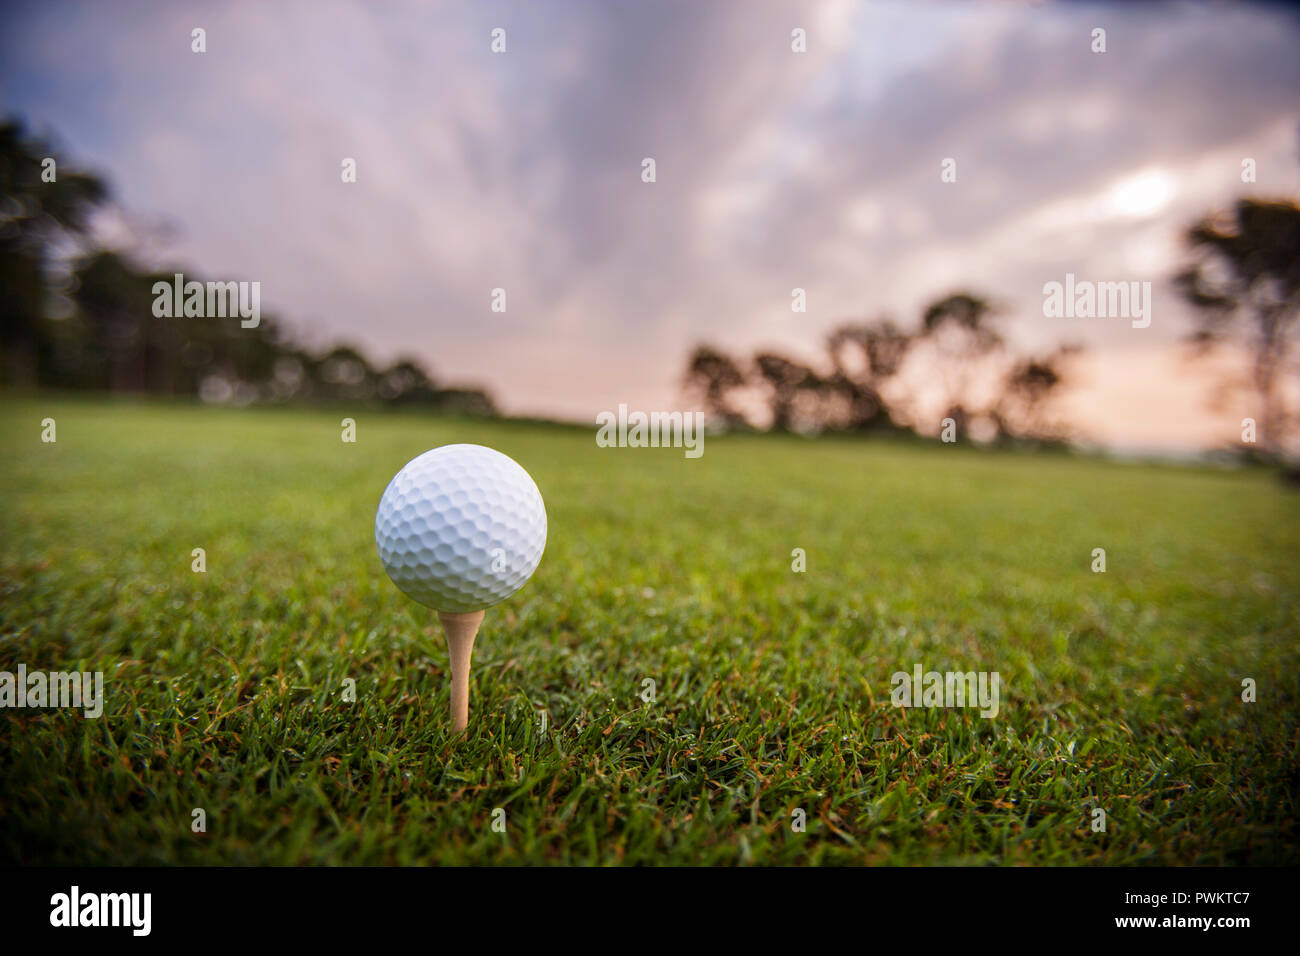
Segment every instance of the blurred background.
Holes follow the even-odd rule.
[[[600,410],[704,408],[715,426],[799,431],[901,431],[936,436],[945,417],[975,441],[1065,442],[1117,452],[1182,456],[1229,449],[1269,458],[1297,450],[1300,286],[1300,13],[1278,4],[673,3],[331,3],[6,4],[0,20],[0,375],[6,388],[155,394],[219,404],[346,402],[591,422]],[[227,318],[155,318],[152,285],[180,271],[189,280],[260,282],[263,321],[254,329]],[[1045,283],[1151,282],[1151,322],[1044,315]],[[1243,441],[1243,417],[1258,421],[1256,442]]]

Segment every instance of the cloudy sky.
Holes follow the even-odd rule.
[[[1206,381],[1177,358],[1188,317],[1167,282],[1186,254],[1178,237],[1189,221],[1242,195],[1300,195],[1300,17],[1280,6],[863,2],[538,2],[356,3],[8,3],[0,17],[0,109],[20,115],[114,185],[122,238],[156,261],[211,278],[260,280],[264,305],[317,345],[354,341],[380,360],[413,352],[442,379],[486,384],[508,411],[589,419],[605,408],[682,408],[679,380],[688,349],[703,339],[742,354],[761,344],[811,357],[828,329],[846,319],[889,312],[908,325],[934,297],[964,287],[1002,302],[1009,336],[1028,349],[1070,339],[1090,347],[1072,403],[1087,434],[1118,448],[1178,449],[1232,440],[1232,413],[1216,416],[1205,407]],[[1042,285],[1071,273],[1096,281],[1151,280],[1153,323],[1139,330],[1123,319],[1044,318]],[[207,53],[190,52],[192,28],[206,29]],[[358,182],[341,182],[342,158],[356,158]],[[507,289],[507,313],[490,311],[492,289]],[[1242,159],[1256,160],[1258,183],[1241,183]],[[790,311],[794,287],[807,290],[807,313]],[[643,158],[656,159],[657,182],[641,182]],[[791,51],[793,29],[806,30],[807,53]],[[941,163],[956,159],[957,182],[941,182]],[[1097,27],[1106,29],[1106,53],[1091,52]],[[496,27],[505,29],[506,53],[490,49]]]

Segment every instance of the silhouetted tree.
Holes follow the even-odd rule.
[[[109,192],[101,179],[78,171],[55,154],[48,143],[29,136],[20,122],[10,120],[0,124],[0,354],[0,381],[13,384],[37,385],[52,346],[46,308],[51,296],[56,250],[66,255],[75,253],[85,235],[92,212],[106,201]],[[43,176],[45,158],[55,158],[54,180],[48,183]]]
[[[827,349],[833,370],[823,385],[823,390],[844,408],[837,426],[853,430],[863,430],[892,424],[886,401],[881,392],[884,383],[898,373],[912,343],[912,338],[904,333],[890,320],[885,319],[870,323],[841,325],[828,336]]]
[[[478,389],[462,388],[438,389],[434,396],[435,405],[442,412],[453,414],[488,417],[498,415],[495,404],[486,392]]]
[[[0,383],[172,394],[198,395],[208,401],[285,401],[311,398],[352,402],[376,399],[473,414],[496,414],[491,397],[476,389],[437,389],[414,360],[401,360],[380,377],[359,350],[343,345],[317,358],[293,343],[273,317],[262,315],[257,326],[243,326],[238,317],[154,316],[154,286],[156,281],[172,282],[173,274],[149,275],[122,253],[95,248],[89,229],[90,216],[109,196],[103,181],[58,160],[53,181],[43,179],[44,160],[54,155],[48,144],[28,136],[19,122],[0,122]]]
[[[1067,363],[1080,347],[1067,345],[1041,356],[1009,356],[1002,339],[989,320],[995,310],[986,300],[970,293],[956,293],[932,303],[923,313],[916,334],[909,334],[888,318],[840,325],[826,337],[828,373],[772,351],[759,352],[746,367],[711,346],[699,345],[690,357],[684,381],[719,416],[736,415],[729,397],[738,390],[754,387],[762,392],[770,409],[772,431],[867,430],[901,429],[908,386],[924,388],[937,378],[946,386],[947,414],[956,419],[960,432],[967,433],[972,422],[983,424],[999,438],[1040,441],[1062,441],[1068,437],[1067,425],[1051,417],[1051,400],[1067,381]],[[904,373],[913,361],[923,363],[915,377]],[[978,393],[970,388],[976,374],[983,376]],[[916,354],[917,345],[929,346],[925,354]]]
[[[743,415],[733,407],[730,397],[731,393],[746,384],[746,377],[739,364],[728,355],[708,345],[702,344],[696,347],[688,360],[684,381],[687,391],[702,401],[711,417],[729,428],[743,427],[747,424]]]
[[[1047,354],[1017,359],[1003,378],[1000,394],[990,416],[996,425],[999,438],[1061,443],[1070,437],[1069,427],[1062,421],[1051,418],[1050,401],[1067,382],[1067,371],[1070,360],[1082,350],[1078,345],[1064,345]]]
[[[435,387],[431,378],[417,360],[409,358],[399,360],[378,376],[378,393],[381,400],[394,405],[432,404],[435,397]]]
[[[754,367],[761,383],[765,386],[771,415],[771,427],[778,431],[790,431],[799,426],[821,426],[810,413],[825,392],[825,384],[814,370],[796,361],[771,352],[761,352],[754,357]]]
[[[1285,437],[1296,423],[1288,409],[1284,382],[1297,371],[1295,352],[1300,331],[1300,210],[1293,201],[1238,200],[1231,215],[1206,217],[1189,229],[1185,238],[1202,259],[1178,274],[1175,280],[1180,291],[1196,309],[1197,326],[1190,338],[1200,353],[1230,343],[1244,347],[1251,355],[1251,384],[1259,404],[1258,446],[1267,456],[1281,453]]]
[[[375,395],[375,374],[365,357],[356,349],[350,346],[340,345],[321,356],[311,368],[313,382],[318,396],[338,400],[363,400]]]
[[[144,392],[152,388],[172,392],[175,383],[170,379],[170,371],[177,363],[181,337],[177,332],[175,323],[182,320],[156,320],[152,315],[153,296],[150,277],[137,272],[117,253],[99,252],[79,263],[74,272],[70,298],[76,309],[75,321],[82,330],[82,349],[88,366],[82,370],[100,387],[120,392]]]
[[[982,297],[966,292],[958,292],[937,300],[924,310],[919,339],[933,346],[935,374],[946,390],[946,416],[954,419],[959,434],[967,434],[971,420],[982,412],[973,406],[972,384],[981,372],[988,374],[981,361],[1003,347],[1003,340],[990,321],[996,313],[995,307]]]

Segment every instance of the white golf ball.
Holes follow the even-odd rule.
[[[529,474],[511,458],[493,449],[473,444],[452,444],[433,449],[408,462],[390,482],[379,503],[374,524],[378,553],[387,573],[399,589],[415,601],[440,611],[462,613],[486,608],[511,596],[525,584],[537,567],[546,544],[547,522],[542,496]]]

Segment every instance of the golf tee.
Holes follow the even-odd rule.
[[[484,610],[465,613],[438,612],[445,633],[449,651],[452,683],[451,690],[451,709],[454,732],[466,730],[468,721],[469,676],[474,641],[485,615]]]

